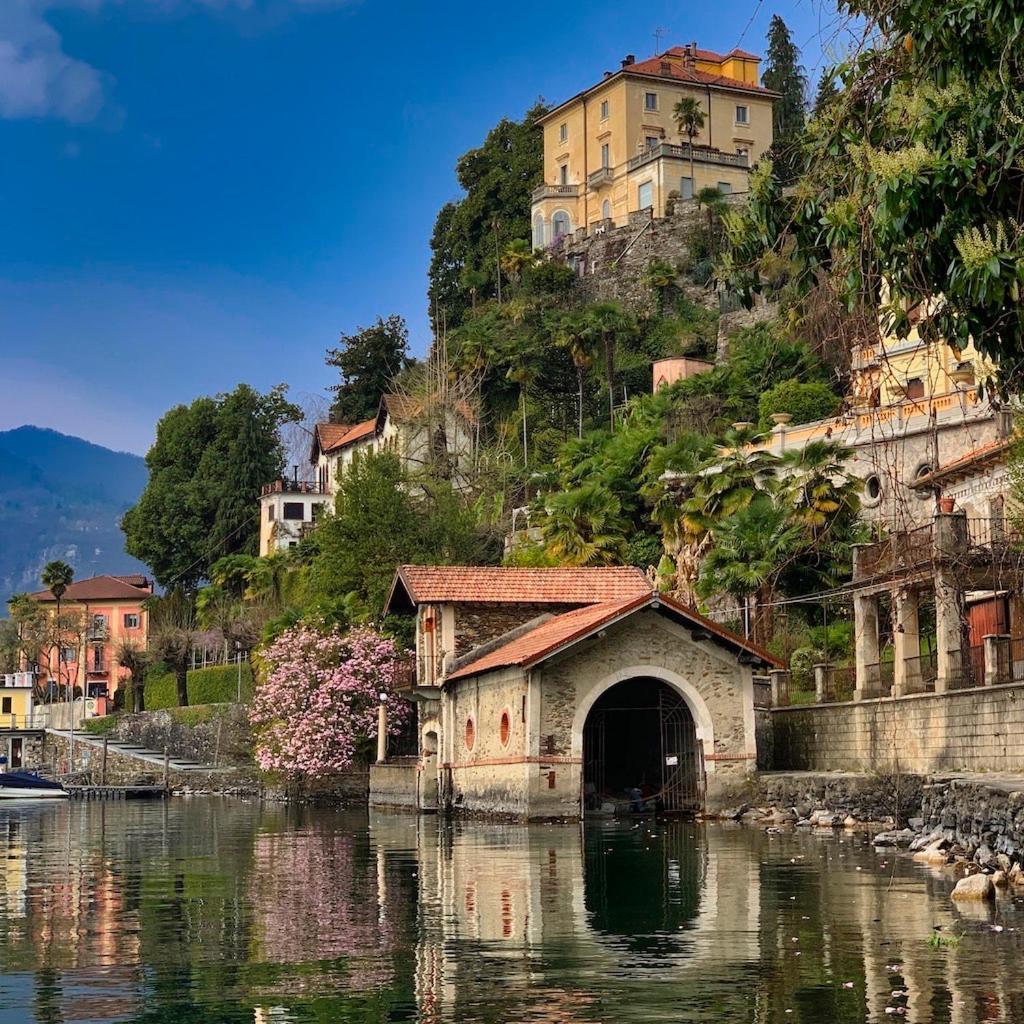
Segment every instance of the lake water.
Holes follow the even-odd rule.
[[[643,822],[589,826],[510,826],[284,808],[215,799],[176,800],[158,803],[0,804],[0,1024],[131,1021],[173,1024],[420,1021],[429,1022],[688,1022],[841,1024],[895,1020],[957,1024],[1024,1021],[1024,907],[1010,899],[968,915],[951,907],[950,882],[906,858],[876,853],[853,835],[768,834],[733,826]]]

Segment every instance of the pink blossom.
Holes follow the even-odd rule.
[[[307,626],[297,626],[283,633],[262,652],[263,668],[249,713],[256,737],[256,762],[263,771],[282,773],[291,778],[318,778],[349,770],[358,754],[370,747],[376,738],[381,693],[388,710],[389,735],[398,735],[412,712],[411,705],[394,694],[399,653],[394,641],[365,626],[345,633],[337,629],[325,635]]]

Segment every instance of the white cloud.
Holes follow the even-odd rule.
[[[66,53],[60,35],[46,20],[47,13],[59,9],[81,9],[95,11],[105,5],[139,5],[166,11],[199,7],[214,10],[249,10],[263,5],[306,10],[351,4],[354,0],[0,0],[0,119],[55,118],[74,123],[93,121],[105,106],[111,75]]]

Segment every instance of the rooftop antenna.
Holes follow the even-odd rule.
[[[670,30],[663,27],[656,27],[653,33],[656,43],[655,55],[661,54],[661,41],[663,36],[667,36]]]

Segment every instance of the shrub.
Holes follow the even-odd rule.
[[[759,416],[763,427],[771,426],[771,416],[776,413],[789,413],[795,425],[824,419],[834,414],[839,407],[840,399],[826,383],[818,381],[803,382],[798,380],[785,380],[762,393],[758,401]]]
[[[639,534],[634,536],[628,542],[626,559],[627,563],[646,571],[650,566],[654,566],[659,564],[663,554],[663,547],[660,537],[650,534]]]
[[[236,665],[218,665],[188,671],[188,693],[190,705],[199,705],[237,702],[237,679],[238,671]],[[144,694],[146,711],[177,707],[177,696],[174,674],[163,671],[147,673]],[[253,692],[253,679],[251,667],[247,662],[242,664],[242,702],[251,701]]]
[[[99,736],[103,736],[109,734],[114,731],[117,723],[117,717],[109,714],[108,716],[96,718],[88,718],[83,721],[82,731],[90,735]]]

